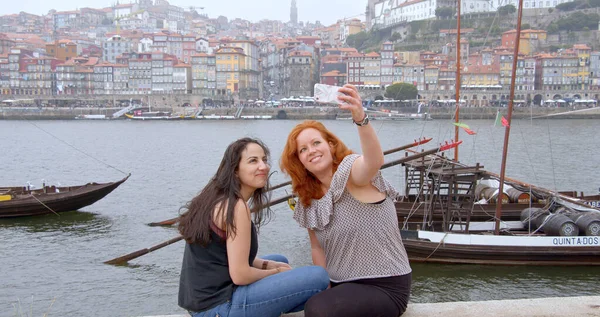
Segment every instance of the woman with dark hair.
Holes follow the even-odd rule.
[[[327,288],[329,279],[325,270],[317,265],[291,269],[285,256],[277,255],[256,258],[258,248],[257,227],[264,223],[269,211],[267,197],[269,170],[269,149],[257,139],[243,138],[231,143],[226,150],[218,170],[201,192],[186,205],[186,211],[181,215],[178,229],[186,241],[181,273],[178,304],[194,317],[207,316],[279,316],[283,313],[293,312],[302,310],[306,301],[313,295]]]
[[[305,305],[305,316],[384,316],[397,317],[405,312],[410,294],[412,272],[399,230],[394,201],[400,195],[382,176],[379,170],[385,160],[378,138],[365,113],[357,89],[351,85],[346,85],[338,90],[344,95],[338,97],[341,109],[349,110],[357,127],[363,155],[355,154],[336,136],[318,121],[306,121],[293,128],[289,135],[280,161],[281,169],[291,177],[293,191],[298,197],[294,212],[294,218],[300,225],[308,230],[314,264],[327,268],[331,281],[331,288],[312,297]]]

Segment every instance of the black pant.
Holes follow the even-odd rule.
[[[360,317],[364,316],[375,317],[397,317],[401,315],[405,312],[409,299],[412,279],[410,273],[405,275],[384,278],[366,279],[340,283],[333,283],[331,288],[317,294],[310,298],[305,305],[304,311],[305,317],[351,317],[355,316]]]

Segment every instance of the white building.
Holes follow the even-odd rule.
[[[103,52],[103,59],[108,62],[115,63],[116,61],[116,57],[126,52],[130,52],[132,49],[132,44],[130,39],[124,38],[118,35],[115,35],[105,41],[102,46]]]
[[[152,50],[153,42],[152,38],[145,37],[141,39],[140,40],[137,46],[137,52],[151,52]]]

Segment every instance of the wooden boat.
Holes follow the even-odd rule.
[[[509,101],[500,175],[485,171],[481,165],[467,166],[458,163],[458,150],[453,160],[437,155],[430,155],[404,163],[406,170],[406,192],[408,198],[414,190],[414,200],[404,199],[413,206],[406,211],[408,204],[401,202],[399,207],[404,214],[399,218],[404,245],[410,260],[414,262],[461,264],[528,265],[600,265],[600,210],[584,203],[579,199],[505,177],[507,152],[512,114],[519,45],[517,40],[514,48]],[[514,201],[523,203],[518,223],[509,224],[504,216],[514,209]],[[457,35],[457,83],[460,83],[460,31]],[[523,0],[519,2],[516,38],[520,37]],[[455,142],[459,142],[459,106],[455,115],[456,133]],[[486,204],[484,215],[493,221],[476,222],[483,217],[477,208]],[[505,187],[514,190],[513,206],[507,208],[513,195],[505,194]],[[457,29],[460,29],[460,0],[457,6]],[[460,85],[456,85],[457,106],[460,96],[459,89]],[[488,185],[494,182],[498,183],[496,189]],[[543,207],[533,206],[535,202],[543,203]],[[496,205],[493,214],[489,207]]]
[[[169,112],[155,111],[151,112],[147,112],[135,111],[133,114],[127,113],[125,115],[128,119],[137,120],[175,120],[184,119],[184,117],[182,116],[175,116],[173,115]]]
[[[411,192],[420,187],[418,194],[411,194],[413,201],[405,201],[397,203],[397,208],[407,208],[397,213],[405,247],[411,261],[418,262],[464,264],[527,265],[600,265],[600,210],[585,204],[583,200],[510,179],[504,181],[507,185],[530,193],[537,198],[538,203],[523,204],[513,203],[502,204],[503,209],[509,205],[509,219],[519,221],[507,221],[502,212],[500,235],[494,235],[495,221],[494,204],[483,203],[475,194],[476,184],[483,180],[496,179],[498,175],[484,170],[482,166],[465,166],[442,156],[430,155],[416,160],[404,163],[407,173],[407,187]],[[589,218],[586,227],[576,229],[583,235],[551,235],[546,232],[551,230],[537,230],[531,219],[523,219],[523,215],[532,210],[547,210],[551,209],[556,213],[572,216],[585,215]],[[411,179],[425,179],[425,183],[411,183]],[[592,231],[591,235],[585,235],[585,228]]]
[[[84,207],[92,204],[106,196],[129,178],[130,173],[126,177],[116,182],[102,183],[90,183],[79,186],[58,187],[54,186],[45,186],[40,189],[31,190],[26,187],[0,187],[0,218],[5,218],[31,216],[77,210]]]

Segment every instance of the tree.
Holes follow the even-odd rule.
[[[531,27],[529,23],[525,23],[521,25],[521,29],[524,30],[531,29]]]
[[[361,31],[361,32],[350,35],[346,38],[346,43],[347,45],[356,49],[359,50],[363,45],[369,38],[369,36],[365,31]]]
[[[513,14],[517,11],[515,6],[511,4],[510,4],[503,6],[499,7],[497,11],[498,11],[499,15],[503,16],[507,16],[508,15]]]
[[[389,39],[392,42],[394,42],[399,40],[403,37],[398,32],[394,32]]]
[[[576,9],[576,8],[579,4],[578,2],[572,1],[574,2],[569,2],[558,4],[556,7],[556,9],[563,11],[571,11]]]
[[[418,90],[415,85],[407,83],[396,83],[387,87],[385,93],[385,97],[394,99],[395,100],[411,100],[416,98],[418,94]]]
[[[439,7],[435,9],[435,16],[441,19],[447,19],[453,17],[455,14],[455,9],[452,7]]]
[[[552,22],[547,28],[547,32],[551,34],[554,34],[559,32],[559,30],[558,25],[554,22]]]

